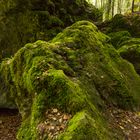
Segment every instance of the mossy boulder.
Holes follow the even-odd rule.
[[[118,14],[116,15],[112,18],[112,19],[108,21],[104,21],[104,22],[99,24],[98,26],[100,29],[102,31],[107,34],[114,32],[127,31],[133,36],[131,37],[140,37],[140,16],[138,14],[124,15]]]
[[[126,40],[130,39],[131,38],[131,34],[127,31],[120,31],[118,32],[113,32],[108,34],[108,35],[111,39],[111,42],[113,46],[117,49],[121,46],[119,45]]]
[[[120,14],[116,14],[111,20],[111,25],[110,23],[112,30],[120,31],[121,30],[125,30],[123,29],[129,30],[131,27],[129,22],[128,21],[127,17],[123,15]]]
[[[47,41],[51,39],[64,29],[66,27],[72,24],[77,21],[82,20],[86,20],[97,21],[101,20],[102,14],[99,10],[95,8],[95,7],[84,0],[73,0],[69,1],[57,0],[24,0],[1,0],[0,3],[0,20],[1,18],[0,27],[0,48],[1,50],[0,55],[0,59],[2,58],[9,57],[15,53],[19,49],[27,43],[31,42],[35,42],[35,41],[40,39],[43,40],[47,40]]]
[[[128,40],[127,40],[123,42],[122,42],[120,46],[121,46],[120,49],[118,49],[119,54],[125,59],[132,63],[134,65],[135,69],[139,75],[140,73],[140,38],[132,38]]]
[[[122,59],[115,49],[109,42],[109,37],[99,31],[95,25],[87,21],[80,21],[65,29],[62,33],[60,33],[52,40],[48,42],[42,41],[27,44],[16,53],[13,58],[6,60],[1,63],[0,75],[1,87],[1,95],[7,96],[7,101],[15,101],[16,104],[22,116],[22,123],[17,135],[17,139],[22,140],[32,140],[39,139],[40,135],[37,129],[38,124],[45,122],[45,112],[51,108],[57,108],[63,112],[69,113],[73,116],[69,122],[64,132],[58,136],[58,139],[69,140],[78,139],[76,140],[93,139],[105,140],[112,139],[121,139],[119,134],[117,137],[108,126],[104,118],[102,113],[107,105],[112,105],[127,109],[135,109],[139,108],[140,102],[140,78],[135,71],[132,65],[124,59]],[[41,136],[42,139],[47,139],[47,132],[44,132]]]
[[[131,26],[131,31],[130,31],[133,36],[136,37],[140,37],[140,23],[139,25],[140,21],[140,16],[138,14],[134,14],[131,16],[127,18],[129,19]]]

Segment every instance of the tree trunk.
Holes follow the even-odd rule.
[[[134,2],[136,1],[132,0],[132,14],[134,11]]]

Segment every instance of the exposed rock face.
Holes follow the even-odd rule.
[[[20,48],[24,46],[25,44],[29,42],[33,42],[39,39],[45,40],[49,40],[55,36],[60,32],[66,27],[72,24],[77,21],[82,20],[88,20],[97,21],[101,19],[102,13],[98,10],[92,5],[88,4],[85,0],[66,0],[68,1],[62,0],[9,0],[1,0],[0,3],[0,47],[1,51],[0,54],[0,58],[10,57],[12,55]]]
[[[122,42],[120,45],[121,46],[119,50],[118,51],[119,53],[122,57],[123,58],[127,60],[133,64],[135,68],[135,69],[139,75],[140,73],[140,38],[131,38],[127,40]]]
[[[87,21],[80,21],[65,29],[52,40],[48,42],[42,41],[27,44],[17,52],[13,58],[5,60],[1,63],[0,75],[1,85],[1,95],[7,97],[7,101],[15,101],[22,116],[23,121],[17,137],[20,140],[36,139],[40,137],[40,134],[37,129],[39,124],[44,122],[45,118],[45,112],[51,108],[55,108],[72,115],[65,132],[58,136],[58,139],[65,139],[69,140],[78,139],[97,139],[101,140],[116,139],[116,137],[108,127],[102,115],[102,108],[104,108],[106,104],[109,104],[121,107],[121,108],[130,109],[138,108],[140,103],[140,78],[135,71],[132,65],[128,62],[122,59],[112,45],[108,43],[109,38],[98,30],[96,26]],[[41,135],[42,139],[47,139],[47,132],[43,131]]]

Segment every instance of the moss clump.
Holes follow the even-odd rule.
[[[140,58],[140,39],[138,38],[134,38],[130,39],[126,41],[122,42],[121,47],[118,51],[122,57],[130,62],[134,65],[135,69],[139,75],[140,73],[140,66],[139,62]]]
[[[1,21],[0,26],[0,50],[1,48],[0,58],[10,57],[12,55],[19,49],[27,43],[30,42],[34,42],[39,39],[43,40],[47,40],[47,41],[51,39],[64,29],[66,27],[72,24],[77,21],[82,20],[90,20],[97,21],[101,19],[102,13],[92,5],[87,2],[85,1],[87,0],[79,0],[78,2],[75,0],[71,1],[53,0],[23,0],[25,1],[19,0],[1,0],[0,3],[0,17]]]
[[[57,139],[62,140],[74,140],[72,139],[79,140],[86,140],[84,139],[92,140],[90,139],[94,140],[98,140],[97,139],[101,140],[102,139],[107,140],[111,138],[110,135],[111,133],[108,132],[104,127],[105,127],[105,123],[101,120],[100,121],[100,117],[95,119],[96,118],[91,117],[91,115],[89,115],[86,111],[82,111],[75,114],[75,116],[70,120],[67,130]]]
[[[17,52],[14,57],[1,64],[1,70],[2,84],[8,89],[7,94],[13,97],[22,116],[23,121],[16,139],[25,140],[31,139],[34,140],[38,138],[37,125],[45,120],[45,113],[48,108],[57,108],[63,112],[69,113],[74,116],[68,125],[67,131],[58,138],[63,139],[74,139],[75,137],[78,139],[85,138],[102,140],[103,139],[115,139],[106,123],[102,114],[102,109],[107,104],[118,106],[127,109],[134,109],[139,107],[140,94],[139,96],[140,89],[138,85],[140,84],[140,79],[131,64],[121,58],[113,46],[108,43],[109,37],[100,32],[95,25],[87,21],[80,21],[65,29],[62,33],[60,33],[52,40],[48,42],[42,41],[38,41],[34,43],[26,45]],[[88,135],[84,132],[86,127]],[[4,93],[3,88],[0,94]],[[88,124],[91,127],[87,128]],[[96,122],[91,124],[90,122]]]
[[[124,16],[120,14],[116,14],[118,15],[115,15],[111,22],[111,27],[113,31],[114,29],[119,31],[122,30],[126,29],[127,30],[131,28],[129,23],[127,17]]]
[[[111,42],[113,46],[117,49],[118,49],[120,45],[123,41],[128,40],[131,36],[131,34],[127,31],[120,31],[118,32],[113,32],[108,34],[108,35],[111,39]]]

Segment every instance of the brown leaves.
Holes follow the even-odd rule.
[[[42,137],[45,134],[47,134],[50,140],[51,139],[57,139],[58,135],[64,131],[66,129],[68,121],[71,119],[71,115],[69,114],[63,113],[56,108],[51,108],[53,109],[50,109],[45,112],[45,116],[46,120],[42,123],[40,123],[37,127],[37,129],[40,135],[40,139],[42,139],[41,135]]]
[[[108,109],[109,112],[111,125],[115,128],[119,128],[123,133],[125,137],[125,139],[130,140],[140,140],[140,118],[139,113],[135,112],[128,111],[120,109],[113,107],[112,107]]]

